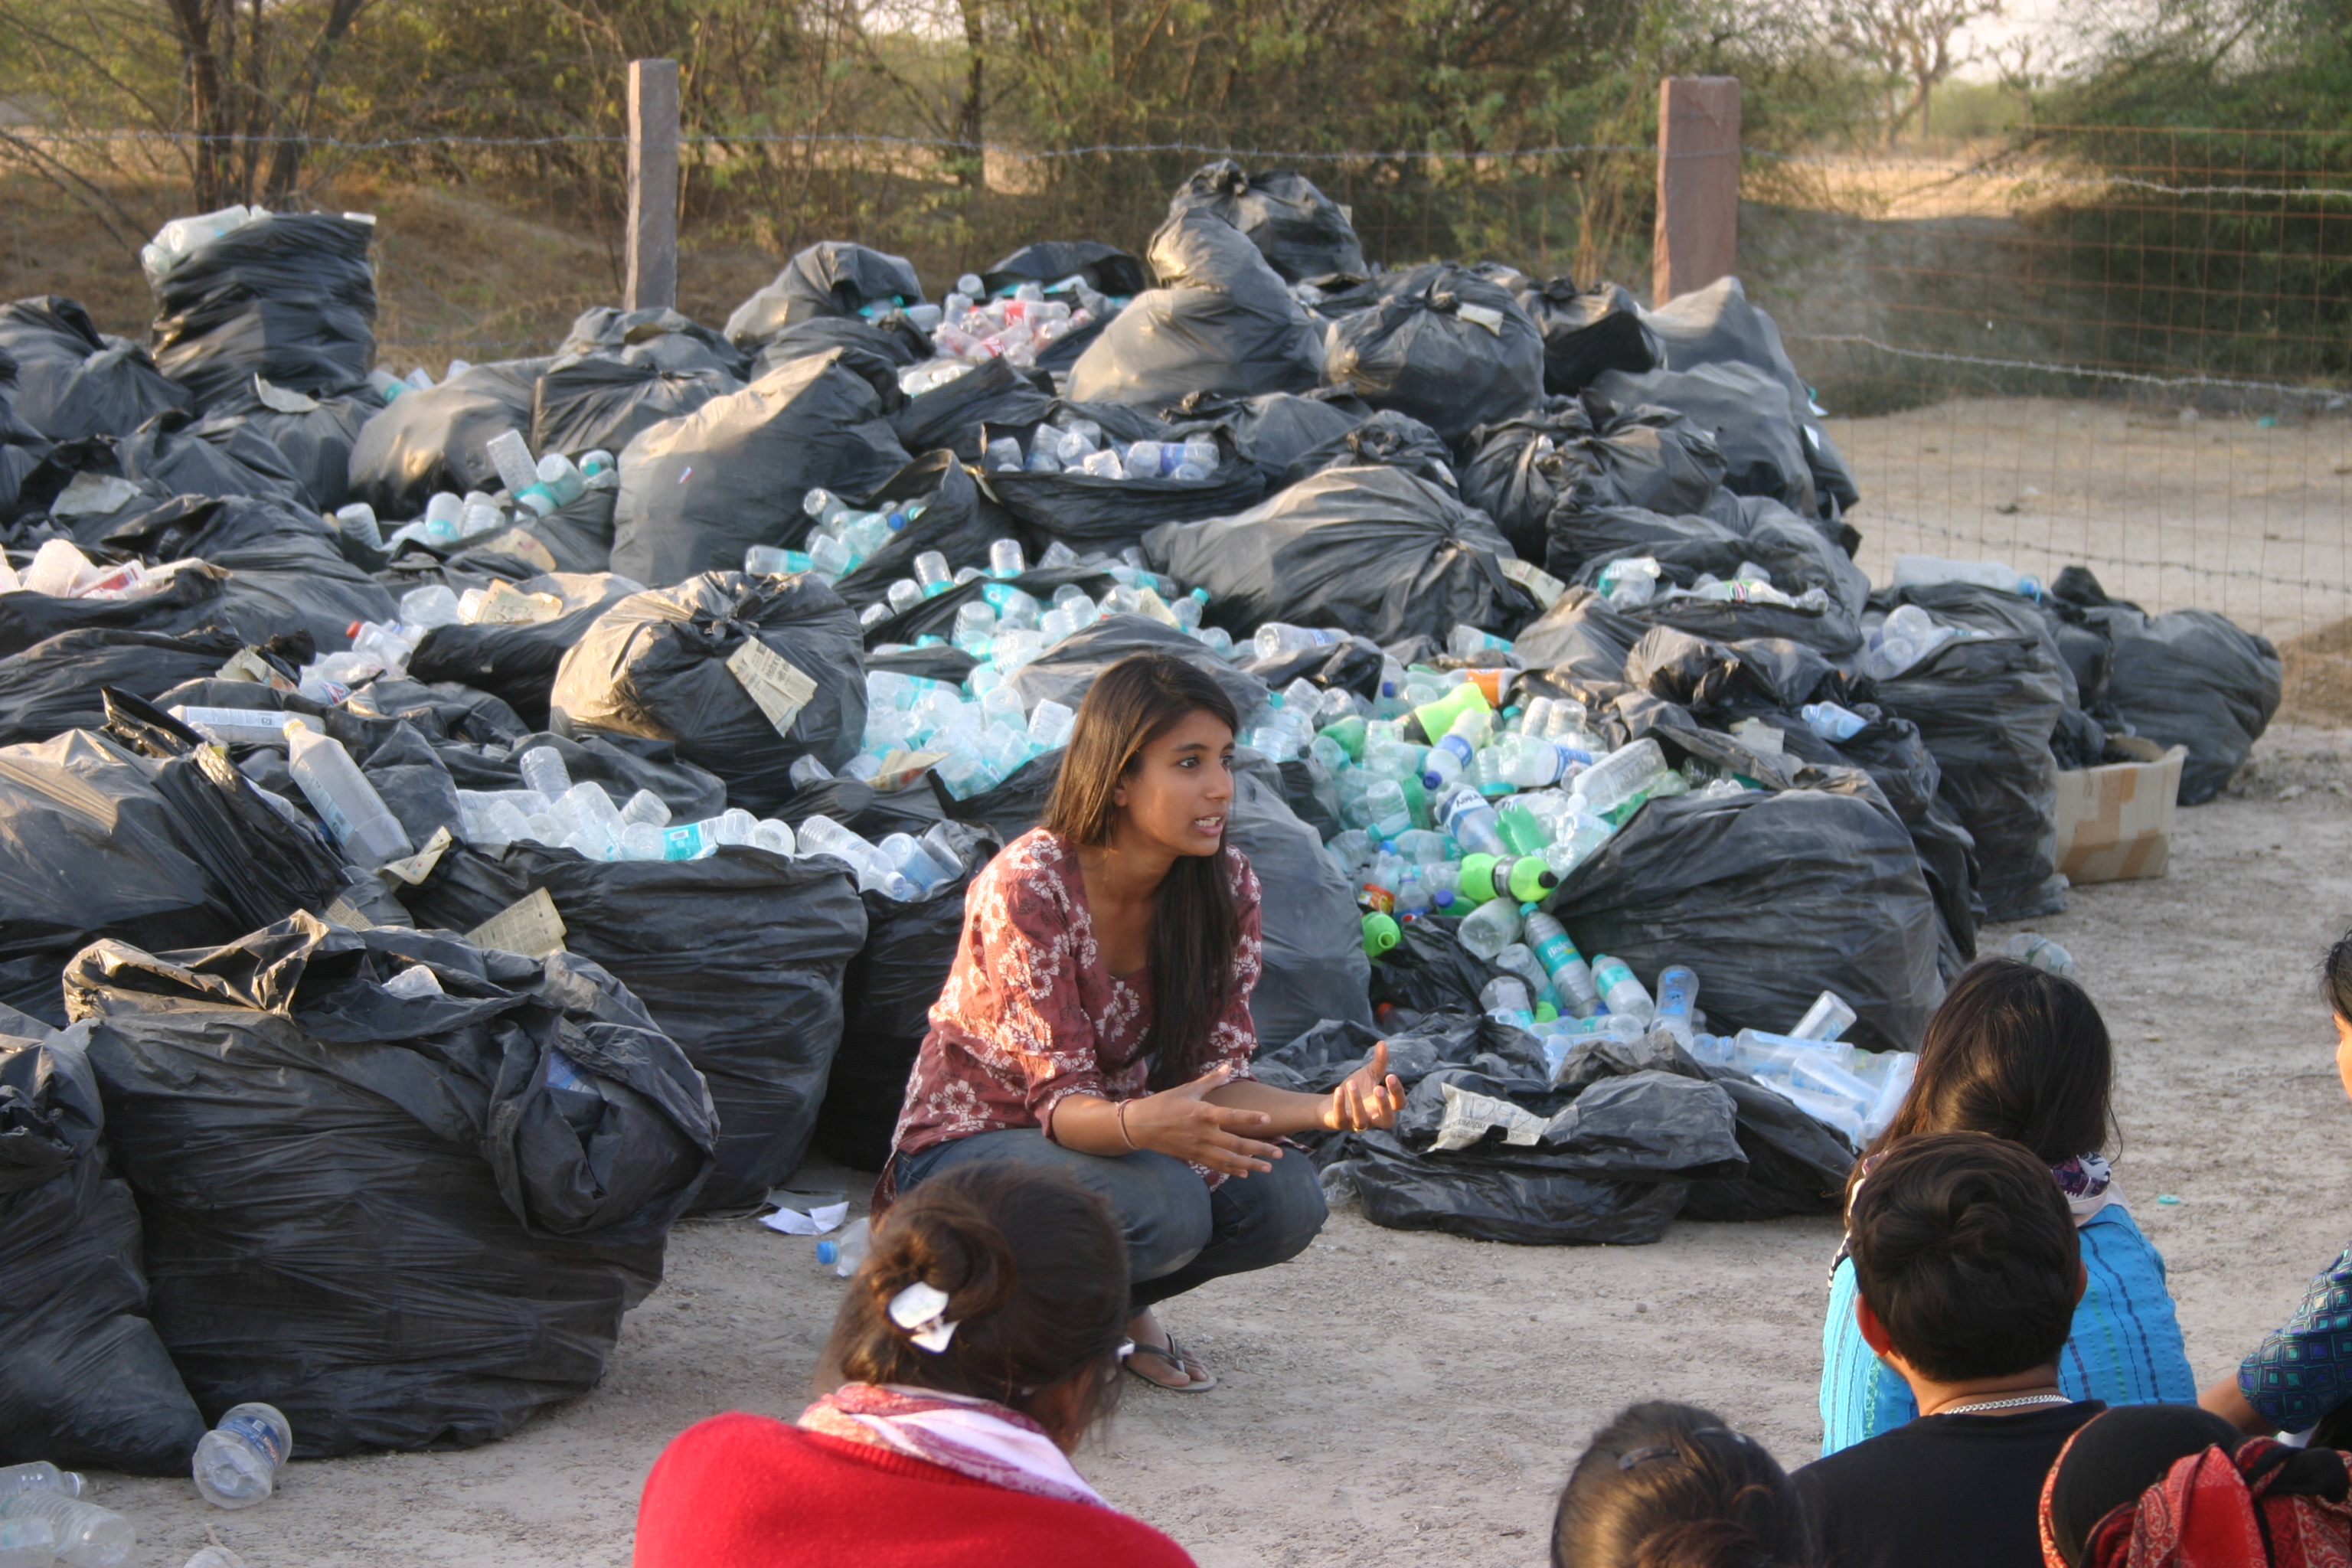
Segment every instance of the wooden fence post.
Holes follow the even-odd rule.
[[[1736,77],[1706,77],[1662,79],[1659,106],[1657,216],[1655,232],[1653,289],[1654,305],[1661,306],[1678,295],[1692,292],[1736,271],[1740,153],[1740,83]]]
[[[625,310],[674,308],[677,300],[677,216],[679,184],[679,96],[677,63],[669,59],[638,59],[628,67],[628,198],[626,277],[624,304]]]

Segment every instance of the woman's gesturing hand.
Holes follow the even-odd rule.
[[[1403,1104],[1404,1091],[1398,1077],[1387,1073],[1386,1043],[1378,1043],[1369,1061],[1331,1090],[1322,1124],[1331,1131],[1347,1131],[1391,1127]]]
[[[1127,1102],[1124,1126],[1128,1136],[1138,1148],[1149,1148],[1227,1175],[1241,1176],[1270,1170],[1270,1162],[1283,1155],[1279,1146],[1244,1135],[1265,1131],[1274,1119],[1265,1111],[1226,1108],[1207,1102],[1204,1097],[1230,1081],[1232,1067],[1222,1064],[1190,1083]]]

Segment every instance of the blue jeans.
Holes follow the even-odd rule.
[[[1128,1243],[1133,1310],[1139,1310],[1219,1277],[1270,1267],[1297,1256],[1320,1230],[1328,1214],[1317,1173],[1304,1152],[1291,1148],[1265,1173],[1226,1179],[1213,1191],[1186,1163],[1151,1150],[1105,1157],[1072,1151],[1051,1142],[1037,1129],[1001,1129],[944,1142],[898,1158],[898,1186],[903,1194],[940,1172],[976,1161],[1002,1161],[1064,1171],[1105,1198],[1117,1215]]]

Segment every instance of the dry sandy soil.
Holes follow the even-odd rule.
[[[1794,1464],[1814,1450],[1821,1312],[1835,1225],[1825,1218],[1738,1226],[1681,1223],[1651,1247],[1535,1249],[1380,1230],[1344,1208],[1307,1255],[1279,1270],[1216,1283],[1171,1306],[1170,1321],[1221,1372],[1222,1386],[1196,1397],[1134,1388],[1111,1431],[1079,1461],[1115,1502],[1172,1533],[1205,1564],[1540,1563],[1553,1494],[1588,1433],[1630,1399],[1664,1395],[1709,1405]],[[2191,1359],[2201,1380],[2221,1373],[2291,1308],[2352,1226],[2352,1168],[2340,1154],[2352,1118],[2331,1067],[2332,1035],[2313,985],[2313,963],[2352,911],[2352,734],[2277,730],[2229,797],[2181,814],[2168,879],[2075,889],[2067,913],[2039,924],[2073,952],[2115,1035],[2120,1058],[2118,1177],[2140,1222],[2167,1254]],[[626,1563],[638,1486],[665,1441],[692,1421],[734,1407],[785,1415],[798,1410],[841,1287],[813,1263],[812,1245],[740,1220],[686,1224],[673,1237],[667,1283],[628,1320],[604,1384],[499,1444],[461,1454],[392,1454],[295,1466],[269,1504],[231,1515],[204,1506],[186,1482],[99,1478],[99,1498],[138,1521],[137,1568],[176,1568],[214,1527],[257,1568],[498,1563],[507,1568]],[[799,1183],[863,1198],[863,1177],[811,1171]]]

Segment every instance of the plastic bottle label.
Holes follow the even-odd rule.
[[[788,737],[802,710],[815,694],[817,686],[809,677],[755,637],[747,638],[725,661],[727,668],[779,733]]]
[[[285,1457],[276,1427],[265,1419],[253,1415],[231,1415],[221,1422],[217,1429],[243,1439],[267,1458],[274,1469],[283,1464]]]
[[[1629,967],[1621,961],[1612,958],[1594,966],[1593,974],[1597,988],[1604,995],[1622,984],[1633,982],[1634,978]]]

